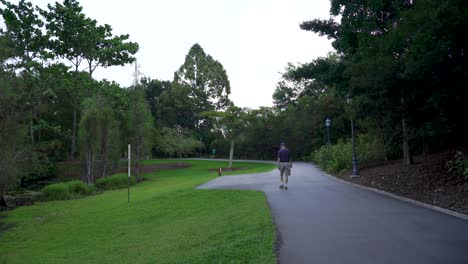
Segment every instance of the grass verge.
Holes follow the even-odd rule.
[[[193,166],[187,169],[170,170],[147,174],[146,181],[131,188],[131,202],[127,204],[127,190],[115,190],[77,200],[47,202],[21,208],[8,212],[4,222],[15,224],[15,227],[0,234],[0,263],[247,263],[275,263],[275,230],[264,194],[256,191],[214,190],[197,190],[193,187],[216,177],[216,173],[207,170],[221,166],[225,166],[225,162],[207,161],[185,161]],[[230,174],[263,172],[275,168],[270,164],[236,163],[234,165],[245,169]],[[161,161],[146,161],[149,163]]]

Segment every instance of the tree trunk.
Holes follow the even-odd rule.
[[[42,129],[38,129],[37,134],[37,143],[40,144],[41,142],[41,133]],[[39,110],[37,114],[36,112],[36,120],[41,120],[41,116]]]
[[[72,134],[72,142],[70,156],[73,161],[75,159],[76,147],[76,142],[77,118],[77,112],[75,109],[73,112],[73,117]]]
[[[35,143],[34,132],[33,128],[34,122],[33,124],[34,115],[34,111],[32,108],[31,112],[30,125],[29,129],[30,137],[31,144],[34,145]]]
[[[91,185],[91,163],[90,152],[87,152],[86,165],[86,176],[88,186],[90,183]]]
[[[107,173],[108,164],[107,160],[104,159],[103,161],[102,176],[102,177],[106,177]]]
[[[135,173],[137,181],[137,182],[141,182],[143,180],[140,177],[140,168],[139,163],[137,160],[135,163]]]
[[[388,161],[388,150],[386,145],[387,143],[386,138],[385,131],[381,115],[380,117],[379,124],[379,130],[382,142],[384,155],[384,160],[387,161]]]
[[[430,150],[429,143],[426,136],[424,136],[422,140],[423,150],[422,148],[423,152],[423,155],[426,156],[430,155]]]
[[[87,154],[86,169],[86,173],[87,183],[90,184],[94,183],[93,167],[94,160],[93,153],[92,151],[88,151]]]
[[[234,147],[234,140],[231,140],[230,155],[229,159],[229,163],[228,168],[231,168],[232,166],[233,161]]]
[[[7,207],[7,204],[5,199],[4,198],[3,194],[0,194],[0,207]]]
[[[406,120],[403,116],[402,121],[403,141],[403,156],[404,164],[409,165],[413,164],[414,162],[411,153],[409,143],[409,135],[406,123]]]

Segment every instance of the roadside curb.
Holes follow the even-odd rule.
[[[377,193],[402,201],[416,205],[422,207],[434,210],[443,213],[456,217],[463,219],[468,221],[468,215],[467,215],[446,209],[421,202],[384,191],[377,189],[358,184],[346,181],[338,178],[321,170],[319,167],[314,164],[312,165],[319,169],[320,169],[324,175],[337,181],[344,183],[363,189]]]

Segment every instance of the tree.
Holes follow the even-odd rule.
[[[28,112],[26,107],[22,98],[25,89],[22,80],[16,76],[13,72],[6,71],[4,67],[6,60],[16,55],[7,38],[0,34],[0,127],[0,198],[0,207],[8,206],[4,198],[6,192],[9,188],[18,184],[18,178],[22,168],[29,159],[30,152],[26,144],[27,133],[28,129]]]
[[[129,107],[127,113],[127,137],[131,146],[132,161],[134,165],[136,177],[138,181],[141,181],[139,167],[142,159],[148,155],[152,147],[152,138],[154,131],[154,122],[149,109],[148,103],[145,98],[145,90],[140,86],[136,86],[131,88],[129,96]]]
[[[227,167],[231,168],[233,160],[234,152],[234,141],[239,138],[244,130],[245,126],[245,112],[240,107],[231,106],[225,111],[217,111],[205,112],[204,115],[212,120],[214,124],[215,129],[219,130],[223,135],[230,143],[229,166]]]
[[[175,156],[181,159],[183,156],[191,154],[197,148],[201,147],[201,142],[193,138],[190,131],[181,127],[169,128],[163,127],[161,131],[160,137],[158,141],[158,148],[162,151],[166,153],[170,156]]]
[[[113,110],[104,96],[98,93],[94,96],[83,101],[82,116],[80,123],[79,137],[82,156],[85,166],[85,177],[88,184],[94,183],[95,178],[95,174],[94,170],[96,161],[101,161],[100,172],[102,178],[106,176],[112,168],[116,166],[118,162],[120,149],[120,143],[119,124],[117,121]]]
[[[131,63],[135,61],[134,55],[138,50],[138,44],[133,42],[128,42],[129,35],[125,35],[113,36],[111,25],[98,26],[96,20],[86,17],[82,12],[82,8],[77,0],[64,0],[63,4],[56,2],[55,5],[48,5],[48,11],[41,10],[41,13],[46,21],[47,35],[50,40],[48,43],[48,47],[57,59],[66,59],[72,65],[75,75],[78,75],[82,62],[85,61],[89,64],[87,68],[90,76],[98,66],[106,67]],[[76,144],[77,124],[78,120],[77,113],[81,100],[80,96],[74,93],[70,93],[71,104],[75,109],[73,112],[73,118],[71,152],[72,159],[76,151]],[[74,91],[78,89],[78,85],[75,81],[72,85]]]
[[[3,18],[7,29],[4,33],[5,37],[9,39],[17,51],[14,62],[16,62],[16,64],[12,66],[17,69],[23,69],[30,71],[42,63],[42,59],[47,54],[44,50],[46,41],[46,37],[43,33],[42,29],[44,24],[39,15],[36,8],[31,3],[24,0],[20,0],[17,5],[11,3],[5,0],[0,0],[0,3],[4,5],[7,8],[0,8],[0,14]]]
[[[163,81],[155,79],[145,78],[141,78],[141,86],[143,86],[146,92],[145,97],[149,104],[152,115],[156,122],[160,124],[165,115],[161,113],[160,109],[162,108],[161,101],[160,97],[163,92],[170,90],[172,86],[170,81]],[[168,99],[172,99],[172,94]]]
[[[28,100],[26,100],[30,112],[29,127],[30,142],[35,145],[35,138],[34,127],[37,122],[37,117],[40,113],[39,110],[44,102],[44,96],[47,92],[45,87],[41,87],[38,83],[39,82],[37,77],[42,69],[46,52],[44,52],[45,43],[46,39],[42,31],[43,23],[37,11],[31,3],[21,0],[17,5],[1,0],[0,2],[7,8],[0,8],[0,14],[4,19],[7,30],[4,33],[5,37],[8,38],[12,45],[16,50],[16,56],[10,59],[7,66],[21,73],[24,77],[24,84],[27,89]]]
[[[173,84],[170,89],[167,89],[162,92],[158,100],[158,107],[156,110],[156,116],[161,119],[155,121],[165,127],[173,127],[180,126],[192,130],[196,129],[199,124],[199,117],[195,103],[197,99],[190,96],[190,88],[182,85]]]
[[[194,44],[190,49],[188,54],[186,55],[184,63],[174,75],[174,83],[191,88],[189,96],[196,99],[195,103],[197,114],[205,111],[226,109],[228,107],[232,105],[232,104],[228,97],[230,93],[230,83],[226,72],[221,63],[214,59],[209,55],[207,55],[199,44]]]
[[[100,66],[105,67],[130,63],[135,61],[134,55],[138,50],[138,44],[133,42],[128,42],[129,35],[125,35],[113,36],[111,25],[106,24],[102,26],[97,25],[97,21],[87,17],[82,13],[82,8],[77,0],[64,0],[63,4],[56,2],[55,5],[48,5],[48,11],[40,11],[46,21],[47,34],[50,39],[49,43],[49,47],[57,58],[63,58],[68,60],[73,66],[75,72],[78,72],[81,64],[85,60],[88,64],[87,70],[91,76],[95,69]]]

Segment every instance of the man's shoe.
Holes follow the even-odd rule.
[[[288,190],[288,187],[286,186],[285,185],[284,190]]]
[[[282,189],[285,187],[282,185],[280,185],[279,188]]]

